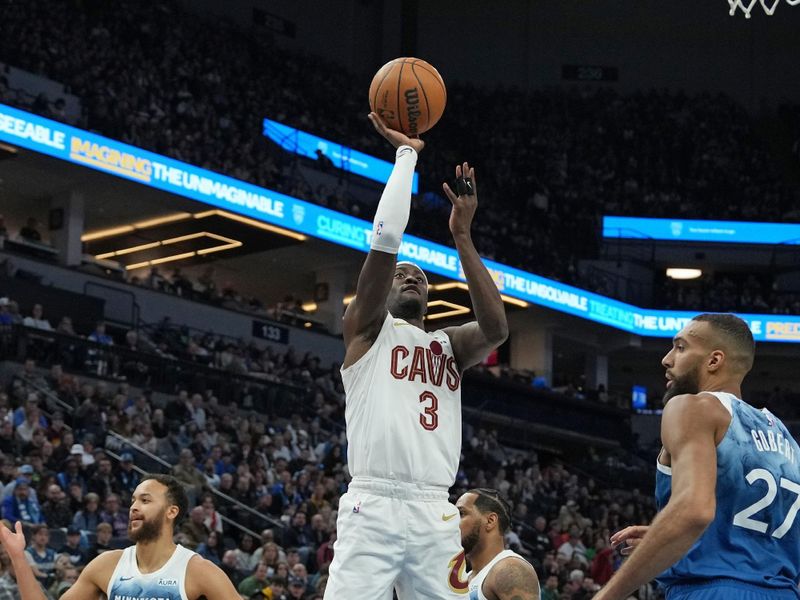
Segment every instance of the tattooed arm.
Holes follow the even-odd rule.
[[[508,558],[499,562],[490,572],[483,584],[483,592],[487,599],[492,600],[540,600],[540,591],[538,578],[534,569],[528,562],[514,558]]]

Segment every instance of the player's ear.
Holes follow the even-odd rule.
[[[178,516],[180,511],[179,507],[176,505],[171,505],[167,508],[166,515],[167,517],[173,520],[173,521],[177,519]]]
[[[724,352],[720,350],[714,350],[709,357],[707,361],[707,369],[711,372],[716,372],[724,363],[726,358]]]
[[[486,516],[486,531],[490,531],[498,526],[498,517],[496,513],[488,513]]]

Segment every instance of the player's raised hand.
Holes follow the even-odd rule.
[[[1,524],[0,525],[0,543],[6,550],[11,557],[18,556],[22,556],[25,549],[25,539],[21,522],[17,521],[15,525],[15,532],[13,532],[7,527]]]
[[[629,526],[612,535],[610,539],[612,548],[616,548],[624,542],[626,544],[620,551],[622,555],[626,556],[630,555],[641,542],[650,526]]]
[[[399,131],[388,128],[384,122],[376,112],[370,112],[368,117],[377,132],[390,142],[396,148],[405,145],[411,146],[417,153],[421,152],[425,145],[424,141],[417,137],[410,137]]]
[[[455,192],[447,183],[443,183],[443,190],[452,204],[452,209],[449,221],[450,230],[454,237],[462,235],[469,235],[472,221],[477,207],[477,190],[474,169],[465,161],[462,165],[456,166],[456,184],[458,188]]]

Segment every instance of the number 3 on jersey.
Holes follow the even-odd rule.
[[[743,528],[765,533],[769,527],[768,523],[751,518],[756,513],[766,508],[772,504],[778,494],[778,484],[772,474],[764,469],[753,469],[745,476],[749,485],[753,485],[757,481],[764,481],[767,485],[766,494],[760,500],[734,515],[733,524]],[[800,507],[800,485],[782,477],[779,483],[779,487],[797,495],[783,522],[771,535],[777,539],[782,539],[792,527]]]
[[[419,402],[428,404],[428,406],[424,407],[423,411],[419,416],[419,420],[421,425],[425,430],[432,431],[438,427],[438,399],[431,391],[424,391],[419,397]]]

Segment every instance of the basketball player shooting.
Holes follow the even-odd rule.
[[[732,314],[704,314],[696,316],[678,333],[662,362],[668,380],[661,426],[662,449],[657,460],[656,499],[660,512],[650,527],[628,527],[611,537],[612,545],[627,544],[623,552],[631,556],[609,583],[595,596],[595,600],[619,600],[655,577],[665,587],[667,600],[795,600],[800,597],[797,584],[800,573],[800,530],[795,522],[800,506],[800,448],[781,421],[766,409],[758,410],[741,399],[741,384],[753,364],[755,344],[747,323]]]
[[[460,497],[456,503],[460,516],[461,540],[465,555],[472,569],[468,576],[469,600],[539,600],[541,591],[535,569],[522,556],[505,548],[504,536],[511,524],[509,507],[497,490],[486,488],[476,488],[468,491]]]
[[[464,370],[480,361],[507,338],[507,323],[502,301],[471,240],[470,228],[478,204],[474,170],[466,163],[456,168],[459,194],[445,184],[444,191],[452,203],[449,225],[464,271],[477,321],[428,333],[422,321],[427,308],[428,284],[425,273],[415,264],[395,261],[409,217],[413,169],[425,143],[386,127],[376,113],[369,114],[374,128],[396,148],[396,162],[376,210],[371,246],[357,282],[356,296],[345,311],[343,332],[346,351],[341,375],[345,386],[349,468],[353,477],[347,493],[340,500],[337,525],[338,537],[324,599],[359,598],[390,600],[395,587],[401,600],[454,598],[466,592],[466,586],[450,579],[451,562],[461,553],[458,512],[448,501],[448,489],[454,482],[461,450],[461,378]]]
[[[87,600],[106,597],[110,600],[231,600],[240,597],[227,576],[214,564],[191,551],[173,542],[175,522],[187,512],[188,503],[182,484],[175,478],[165,475],[155,475],[144,479],[133,493],[128,530],[129,537],[136,544],[123,550],[113,550],[102,553],[84,568],[74,585],[61,596],[61,600]],[[22,600],[47,600],[25,557],[25,541],[21,524],[17,521],[14,532],[0,525],[0,541],[11,558]]]

